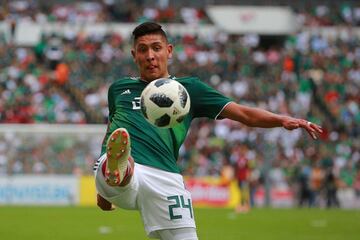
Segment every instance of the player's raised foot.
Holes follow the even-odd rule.
[[[130,136],[125,128],[118,128],[110,135],[107,141],[107,151],[106,149],[107,157],[105,173],[106,183],[111,186],[119,186],[122,181],[127,173],[128,163],[128,159],[130,155]]]

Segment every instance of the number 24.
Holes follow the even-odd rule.
[[[182,215],[174,215],[174,214],[173,210],[176,208],[188,208],[188,209],[190,213],[191,218],[193,218],[191,200],[189,199],[187,199],[187,205],[185,202],[183,195],[177,196],[179,195],[173,195],[175,196],[170,196],[166,198],[169,200],[175,200],[175,204],[173,204],[169,205],[169,210],[170,218],[171,220],[176,219],[181,219],[182,217]]]

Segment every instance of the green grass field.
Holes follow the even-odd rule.
[[[230,240],[234,239],[255,240],[321,240],[356,240],[360,239],[360,210],[354,210],[286,209],[256,209],[246,214],[237,215],[230,209],[198,209],[195,212],[199,238],[203,240]],[[132,211],[117,210],[112,212],[103,212],[95,208],[65,207],[0,207],[0,240],[105,240],[109,239],[116,240],[122,239],[131,240],[147,239],[138,212]]]

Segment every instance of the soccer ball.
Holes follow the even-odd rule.
[[[142,92],[141,97],[141,110],[144,116],[147,121],[156,126],[162,128],[171,128],[182,122],[188,113],[190,109],[190,98],[188,93],[184,87],[178,82],[174,80],[165,78],[161,78],[153,81],[148,84]]]

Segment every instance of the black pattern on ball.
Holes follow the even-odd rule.
[[[143,112],[144,117],[148,119],[147,112],[146,113],[146,108],[144,98],[141,98],[140,102],[141,108],[142,114]]]
[[[158,81],[157,79],[154,85],[157,87],[159,87],[165,84],[170,83],[171,80],[169,79],[159,79]]]
[[[163,127],[167,126],[170,122],[171,119],[169,115],[167,114],[166,114],[161,117],[155,120],[155,125],[160,126],[158,127]]]
[[[164,94],[162,93],[153,93],[149,99],[154,103],[161,108],[169,107],[172,106],[173,102],[173,100],[172,100]]]
[[[179,84],[179,97],[180,103],[182,108],[184,108],[187,102],[188,98],[188,96],[185,89],[181,86]]]

